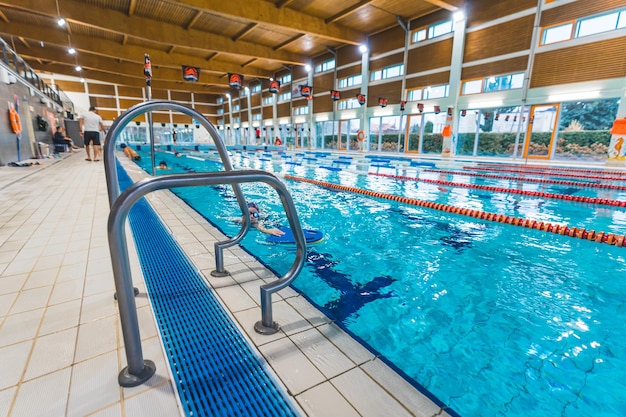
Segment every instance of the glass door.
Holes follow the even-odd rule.
[[[529,123],[527,131],[524,152],[524,158],[544,159],[548,159],[552,156],[552,151],[556,134],[556,130],[560,107],[559,103],[549,105],[536,105],[531,107]]]
[[[408,116],[407,131],[407,136],[405,136],[409,139],[405,141],[405,151],[408,153],[421,153],[420,144],[420,140],[422,133],[421,127],[423,123],[423,114],[417,114]]]

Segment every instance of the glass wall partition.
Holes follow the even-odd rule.
[[[423,124],[423,114],[417,114],[408,116],[407,131],[408,141],[406,141],[406,147],[405,145],[406,152],[411,153],[421,153],[422,149],[421,145],[422,145],[421,139],[423,134],[422,130]]]
[[[554,159],[568,160],[605,161],[611,137],[610,129],[616,117],[619,104],[619,98],[594,100],[565,102],[561,104],[561,112],[559,120],[559,128]]]
[[[359,150],[359,145],[357,139],[357,135],[360,128],[361,123],[360,119],[351,119],[347,120],[341,120],[339,123],[339,137],[338,150]]]
[[[334,121],[324,121],[322,122],[316,122],[316,140],[315,149],[337,149],[337,142],[338,122]]]
[[[441,154],[442,150],[443,138],[442,132],[446,122],[446,118],[447,114],[444,112],[439,114],[431,113],[423,113],[423,126],[421,142],[421,153],[428,154]]]
[[[371,117],[369,123],[370,132],[369,135],[369,150],[387,152],[404,152],[405,146],[405,117],[397,116],[384,116],[382,117]]]
[[[462,110],[459,119],[456,151],[458,155],[481,156],[511,157],[520,156],[524,141],[529,108],[525,108],[523,112],[519,106],[482,109],[467,109],[464,116]]]
[[[547,159],[551,157],[555,139],[560,106],[557,104],[548,104],[544,105],[537,105],[531,106],[529,123],[529,127],[526,135],[526,139],[523,156],[526,158]]]

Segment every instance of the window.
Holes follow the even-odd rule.
[[[220,115],[224,114],[224,110],[223,108],[219,108],[217,112],[218,115]]]
[[[607,14],[585,19],[578,22],[576,30],[575,37],[581,37],[616,29],[620,13],[616,12],[615,13]]]
[[[251,89],[251,91],[252,93],[256,93],[261,92],[261,84],[255,84]]]
[[[234,117],[233,119],[232,117],[232,122],[235,123],[240,123],[240,117]]]
[[[519,73],[488,77],[476,80],[469,80],[463,83],[462,94],[466,95],[471,94],[476,94],[484,92],[489,92],[513,89],[518,89],[523,87],[524,77],[524,72]]]
[[[562,41],[571,39],[572,35],[573,23],[570,22],[565,24],[551,27],[544,29],[542,37],[542,44],[545,45]]]
[[[468,81],[463,83],[462,92],[462,94],[475,94],[480,93],[482,92],[483,80],[481,79],[479,80],[474,80]]]
[[[543,29],[541,41],[541,45],[545,45],[561,41],[564,41],[619,29],[626,28],[626,9],[578,19],[574,21],[564,23],[549,27]]]
[[[337,81],[338,85],[337,89],[338,88],[345,88],[354,86],[361,85],[362,81],[362,74],[357,74],[359,75],[355,75],[340,79]]]
[[[263,104],[266,105],[271,105],[273,102],[273,96],[268,96],[263,98]]]
[[[283,93],[278,96],[278,101],[287,101],[291,99],[291,93],[290,91],[288,92]]]
[[[293,109],[293,113],[295,116],[300,115],[305,115],[309,113],[309,107],[307,106],[304,106],[300,107],[296,107]]]
[[[256,113],[258,114],[253,114],[252,116],[252,120],[257,121],[261,121],[262,119],[262,114],[260,113]]]
[[[352,99],[341,100],[337,102],[337,109],[340,110],[344,110],[356,108],[360,108],[361,106],[355,98],[350,98]]]
[[[233,112],[237,112],[240,111],[240,106],[241,105],[238,104],[234,105],[232,110]]]
[[[413,89],[408,91],[407,98],[408,101],[414,101],[421,100],[422,98],[422,94],[423,90],[421,88],[419,89]]]
[[[224,99],[222,98],[224,97],[219,97],[217,100],[217,104],[223,104]]]
[[[423,95],[423,99],[427,100],[430,99],[443,98],[449,96],[449,87],[448,83],[443,85],[435,86],[430,86],[424,89]]]
[[[314,72],[317,73],[329,71],[335,68],[335,60],[331,59],[315,66]]]
[[[403,75],[404,71],[404,64],[400,64],[389,67],[385,68],[381,70],[372,71],[371,74],[370,80],[373,81],[392,78],[397,77]]]
[[[281,85],[286,84],[291,82],[292,78],[291,74],[287,74],[282,77],[278,79]]]
[[[412,34],[411,43],[416,43],[427,39],[427,30],[426,28],[422,28],[415,31]]]
[[[435,24],[430,26],[428,30],[428,38],[430,39],[450,33],[453,31],[453,25],[451,20]]]
[[[445,21],[439,22],[431,25],[427,27],[424,27],[414,30],[411,35],[411,43],[415,43],[438,37],[452,32],[454,28],[452,20],[447,20]]]

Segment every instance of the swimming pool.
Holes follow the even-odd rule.
[[[623,376],[626,353],[625,305],[622,300],[626,285],[619,277],[624,271],[625,248],[389,201],[334,190],[286,179],[304,227],[323,230],[326,239],[309,247],[306,268],[294,283],[294,287],[418,386],[423,387],[462,416],[605,416],[626,415],[626,393]],[[625,209],[524,196],[363,175],[300,165],[278,164],[250,155],[233,155],[233,162],[237,167],[256,168],[360,188],[516,216],[623,234],[626,230]],[[232,235],[239,229],[231,220],[238,209],[229,186],[177,190],[177,194],[227,234]],[[509,180],[420,172],[424,178],[444,178],[462,182],[575,194],[594,195],[624,200],[623,191],[592,189],[580,190],[555,184],[522,184]],[[267,244],[263,234],[253,231],[242,241],[245,248],[278,273],[283,274],[294,260],[291,246]],[[246,196],[260,204],[269,224],[285,223],[277,196],[265,186],[243,186]],[[159,153],[177,171],[222,169],[217,163]]]

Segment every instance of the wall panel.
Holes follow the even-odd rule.
[[[467,3],[466,9],[467,19],[467,27],[469,28],[515,13],[532,8],[537,7],[537,0],[500,0],[496,1],[492,0],[473,0]],[[581,0],[576,2],[577,4],[586,1]]]
[[[438,68],[446,67],[451,64],[452,44],[453,44],[452,39],[446,39],[446,40],[430,44],[412,49],[409,51],[406,71],[407,74],[417,73]]]
[[[466,34],[466,39],[463,62],[469,62],[488,58],[506,54],[529,49],[531,44],[534,21],[534,15],[524,17],[498,25],[489,27],[482,30],[471,32]]]
[[[397,65],[403,63],[403,57],[404,59],[403,53],[399,53],[391,55],[379,59],[370,60],[369,67],[370,72],[373,71],[382,69],[391,66]]]
[[[118,86],[118,95],[121,96],[132,97],[136,97],[143,98],[143,88],[127,86]]]
[[[626,49],[626,37],[598,41],[593,43],[536,54],[531,81],[531,88],[570,83],[616,78],[623,78],[626,74],[626,59],[624,53]]]
[[[90,94],[109,95],[115,96],[115,87],[112,85],[106,84],[88,83],[88,89]]]
[[[401,101],[402,93],[401,91],[402,83],[401,81],[395,81],[368,87],[369,89],[367,100],[367,107],[373,107],[378,106],[378,101],[379,97],[387,98],[389,104],[396,104]]]
[[[333,102],[329,94],[319,97],[315,97],[313,101],[313,114],[318,113],[333,112]]]
[[[431,74],[419,77],[409,78],[406,81],[406,85],[407,89],[411,89],[420,87],[437,85],[449,83],[450,71],[444,71],[439,73]]]
[[[491,76],[508,74],[526,71],[528,64],[528,56],[519,57],[505,60],[490,62],[485,64],[466,67],[463,68],[462,73],[462,79],[465,80],[476,78],[481,78]]]
[[[404,47],[406,36],[406,32],[399,26],[395,26],[395,27],[380,33],[374,35],[369,38],[370,58],[374,57],[381,54]]]
[[[548,26],[591,15],[602,13],[602,12],[626,6],[626,0],[596,0],[592,1],[580,0],[575,2],[567,4],[547,10],[543,11],[541,17],[541,26]]]

